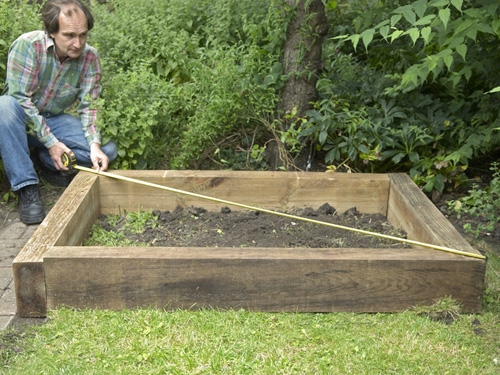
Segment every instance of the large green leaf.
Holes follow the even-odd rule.
[[[412,40],[414,46],[416,42],[419,39],[420,35],[420,31],[418,28],[414,27],[405,32],[410,36],[410,37]]]
[[[346,39],[351,41],[354,49],[356,52],[357,46],[361,37],[359,34],[355,34]]]
[[[391,42],[392,42],[398,38],[402,35],[403,35],[404,32],[401,30],[398,30],[394,31],[391,35]]]
[[[439,17],[443,23],[443,24],[446,30],[447,27],[450,19],[451,13],[451,12],[449,8],[447,8],[439,10]]]
[[[487,92],[488,93],[495,93],[500,92],[500,86],[498,86],[493,89]]]
[[[367,50],[369,45],[372,41],[374,36],[375,30],[373,29],[367,29],[360,35],[362,39],[366,50]]]
[[[431,27],[425,27],[420,31],[422,38],[423,38],[426,45],[429,43],[430,38],[432,30]]]
[[[384,38],[385,41],[388,41],[388,36],[390,29],[390,27],[386,25],[386,26],[381,27],[379,31],[380,35]]]
[[[464,61],[466,60],[467,50],[467,45],[463,44],[461,44],[456,47],[456,49],[457,53],[462,57]]]
[[[443,60],[448,69],[448,70],[452,70],[451,69],[453,62],[453,57],[451,54],[444,57]]]
[[[436,17],[436,15],[434,14],[430,14],[426,16],[422,18],[421,18],[414,23],[413,24],[412,26],[420,26],[429,25]]]
[[[390,20],[391,27],[393,27],[401,20],[402,16],[401,14],[397,14],[391,17],[391,22]]]
[[[427,0],[421,0],[414,2],[412,5],[413,9],[418,17],[420,18],[424,17],[424,15],[427,9]]]
[[[461,12],[462,10],[463,0],[451,0],[451,4],[459,11]]]

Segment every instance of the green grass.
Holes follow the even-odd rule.
[[[4,356],[3,373],[10,374],[268,374],[499,374],[500,368],[493,361],[500,358],[498,335],[500,324],[499,316],[491,312],[480,315],[457,314],[450,324],[431,318],[423,308],[396,314],[361,314],[345,313],[323,314],[281,313],[261,313],[244,311],[194,310],[167,311],[155,309],[126,310],[117,312],[101,310],[76,311],[63,308],[51,312],[49,322],[45,325],[29,328],[29,334],[24,333],[22,344],[16,343],[17,351]],[[440,301],[438,310],[447,304]]]
[[[500,317],[500,256],[495,253],[489,253],[488,258],[485,279],[486,288],[483,294],[483,305],[485,310],[495,313]],[[499,337],[500,335],[500,326],[499,328]]]

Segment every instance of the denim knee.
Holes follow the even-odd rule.
[[[24,125],[25,121],[25,114],[24,110],[17,100],[13,97],[8,95],[2,95],[0,98],[0,114],[1,112],[0,121],[0,128],[8,125],[10,126],[16,123],[20,123]]]
[[[116,143],[112,141],[111,141],[101,146],[102,151],[108,156],[110,165],[117,157],[118,155],[118,148]]]

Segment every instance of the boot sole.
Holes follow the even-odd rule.
[[[37,216],[31,216],[33,215],[26,216],[20,215],[20,221],[27,225],[37,224],[41,223],[44,219],[46,215],[44,213]]]

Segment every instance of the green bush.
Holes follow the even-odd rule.
[[[492,46],[498,46],[500,29],[496,21],[500,8],[485,0],[471,4],[460,1],[415,1],[373,2],[359,0],[330,12],[332,35],[325,43],[325,68],[318,83],[320,98],[314,111],[308,112],[309,120],[303,127],[302,136],[306,137],[325,153],[327,163],[342,164],[358,171],[405,171],[428,192],[456,187],[466,180],[465,172],[471,159],[500,145],[499,132],[494,130],[500,125],[497,94],[484,95],[500,83],[497,61],[500,55]]]
[[[30,4],[33,2],[26,0],[0,0],[0,95],[3,90],[6,76],[6,70],[8,50],[13,41],[23,33],[34,30],[39,30],[43,29],[43,25],[40,19],[39,10],[40,5],[34,4]]]
[[[150,155],[154,154],[155,137],[153,132],[163,118],[161,108],[164,101],[166,82],[159,80],[147,67],[148,61],[126,71],[120,69],[107,80],[106,88],[99,103],[100,108],[99,115],[99,123],[103,124],[104,143],[111,139],[118,143],[118,159],[116,166],[123,169],[143,169],[147,166]]]
[[[456,213],[458,217],[467,214],[477,219],[475,222],[470,222],[466,224],[464,229],[478,237],[482,232],[490,233],[494,231],[495,227],[500,221],[500,167],[498,162],[493,162],[490,168],[492,172],[492,179],[487,187],[480,188],[477,184],[473,184],[472,188],[468,192],[469,194],[457,200],[453,200],[448,203],[449,208]]]
[[[43,28],[39,15],[39,5],[33,5],[27,0],[0,0],[0,95],[3,91],[5,82],[7,61],[9,47],[19,35],[29,31]],[[0,158],[0,188],[9,189],[9,184]],[[12,193],[8,192],[2,197],[3,201],[7,201]]]
[[[282,29],[276,28],[281,14],[266,1],[152,1],[139,3],[131,0],[117,0],[95,8],[97,23],[90,42],[99,49],[103,62],[103,100],[101,104],[104,136],[117,141],[120,147],[119,158],[114,166],[122,168],[154,168],[158,166],[173,168],[185,168],[199,165],[200,159],[208,150],[217,151],[217,142],[244,127],[255,128],[260,123],[257,119],[274,111],[281,85],[279,61]]]
[[[312,110],[292,124],[288,132],[280,132],[278,124],[285,116],[279,112],[280,95],[284,80],[280,62],[287,24],[293,13],[286,13],[281,0],[213,0],[154,0],[142,2],[131,0],[112,0],[92,6],[97,21],[89,42],[99,49],[103,65],[100,123],[105,140],[114,139],[119,145],[119,156],[113,168],[163,168],[264,168],[263,158],[270,140],[277,139],[292,153],[304,152],[308,146],[323,156],[327,165],[363,172],[406,172],[428,192],[456,187],[465,181],[469,160],[500,145],[498,94],[500,84],[498,48],[500,28],[497,20],[500,8],[485,0],[472,3],[455,0],[384,1],[358,0],[346,3],[326,2],[331,33],[324,43],[324,62],[317,86],[319,97]],[[26,1],[0,1],[0,54],[0,76],[4,77],[8,45],[22,32],[41,27],[37,7]]]

